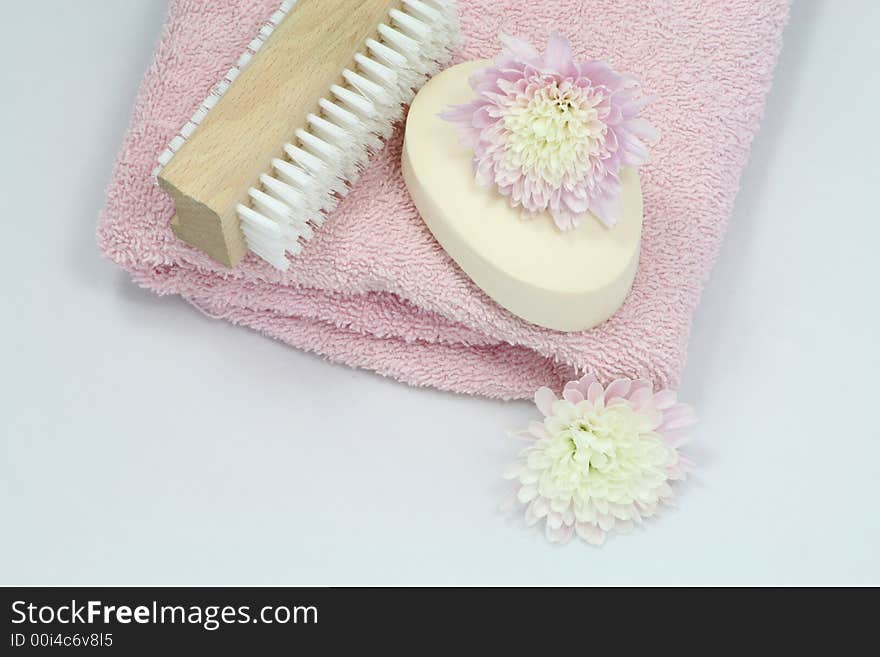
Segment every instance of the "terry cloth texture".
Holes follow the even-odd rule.
[[[238,57],[278,5],[278,0],[172,0],[156,54],[143,82],[99,220],[98,239],[101,250],[130,273],[137,283],[160,294],[178,294],[205,312],[348,365],[369,369],[411,384],[500,398],[529,397],[542,384],[557,388],[580,372],[595,372],[605,383],[619,376],[648,378],[658,386],[676,387],[683,367],[693,311],[720,247],[744,165],[763,110],[788,13],[788,0],[665,0],[659,3],[642,0],[464,0],[460,2],[465,42],[454,61],[493,57],[499,52],[499,32],[522,36],[542,45],[551,31],[560,30],[571,39],[577,56],[608,60],[616,69],[642,78],[646,93],[659,97],[643,114],[663,135],[642,171],[645,211],[642,259],[634,287],[621,310],[605,324],[586,332],[566,334],[532,326],[497,306],[467,278],[430,235],[409,199],[400,170],[402,127],[373,160],[353,190],[285,274],[251,256],[236,270],[228,270],[175,238],[169,227],[174,205],[150,178],[158,155]]]

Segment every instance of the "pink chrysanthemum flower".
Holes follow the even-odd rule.
[[[694,464],[678,450],[696,419],[691,407],[678,403],[675,392],[665,390],[655,393],[649,381],[618,379],[605,388],[591,374],[566,385],[561,400],[548,388],[540,388],[535,395],[536,405],[545,417],[543,422],[534,422],[523,434],[533,441],[504,476],[518,482],[517,500],[526,506],[525,515],[527,523],[532,526],[544,520],[546,537],[552,542],[566,543],[575,533],[590,544],[601,545],[610,531],[627,532],[644,519],[655,516],[673,496],[672,482],[683,479]]]
[[[560,230],[576,228],[586,213],[591,212],[610,228],[621,218],[621,188],[619,173],[623,167],[643,165],[647,160],[646,142],[656,141],[658,135],[652,126],[638,116],[641,110],[651,99],[640,96],[640,85],[634,78],[617,74],[602,61],[575,62],[569,41],[560,33],[553,33],[543,56],[526,41],[502,35],[505,50],[492,67],[476,72],[470,82],[478,97],[474,102],[451,108],[440,116],[457,125],[464,145],[474,150],[477,184],[494,186],[527,216],[549,210]]]

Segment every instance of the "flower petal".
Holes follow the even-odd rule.
[[[537,439],[546,439],[550,437],[546,430],[543,423],[535,421],[530,423],[528,433],[533,437]]]
[[[696,467],[696,462],[686,455],[682,454],[680,456],[680,465],[682,469],[685,473],[692,472]]]
[[[624,521],[618,520],[615,524],[615,529],[618,533],[623,534],[629,533],[633,530],[634,526],[633,522],[628,520]]]
[[[605,532],[595,525],[590,523],[576,523],[575,528],[577,533],[582,539],[588,543],[596,546],[600,546],[605,542],[606,534]]]
[[[520,488],[517,494],[517,498],[520,502],[524,504],[528,503],[534,499],[538,494],[537,490],[537,486],[533,485],[527,485]]]
[[[664,412],[661,424],[658,428],[658,432],[665,434],[670,432],[688,429],[698,423],[697,415],[690,406],[683,404],[677,404],[676,406]]]
[[[579,77],[579,72],[577,66],[573,58],[572,50],[570,41],[561,32],[552,32],[549,38],[544,57],[544,67],[567,77]]]
[[[563,398],[573,404],[577,404],[584,400],[584,396],[575,384],[570,383],[566,385],[566,386],[563,392]]]
[[[501,33],[499,38],[504,47],[509,55],[528,62],[537,62],[540,57],[539,52],[526,40],[503,33]]]
[[[617,379],[610,384],[606,390],[605,395],[606,400],[610,400],[616,398],[625,398],[630,389],[631,383],[629,379]]]
[[[660,136],[658,131],[646,120],[639,118],[633,118],[625,121],[624,127],[644,142],[653,143],[659,141]]]
[[[631,382],[630,390],[629,394],[630,396],[639,390],[644,388],[653,389],[651,382],[646,379],[638,379]]]
[[[533,501],[531,506],[534,513],[537,517],[541,518],[545,517],[549,514],[550,510],[550,506],[547,499],[541,496],[540,496]]]
[[[587,398],[589,388],[593,383],[597,381],[597,377],[593,374],[586,374],[582,377],[576,382],[570,382],[573,384],[581,391],[585,399]]]
[[[511,480],[518,479],[521,474],[525,469],[522,463],[509,464],[511,465],[506,466],[502,472],[502,478],[507,480]]]
[[[605,532],[609,531],[614,528],[615,522],[613,515],[604,513],[599,515],[598,522],[600,528]]]
[[[653,401],[653,394],[651,389],[642,387],[637,389],[629,394],[629,399],[636,410],[639,410],[646,405]]]
[[[525,514],[525,521],[527,526],[531,527],[535,525],[540,521],[540,517],[535,514],[534,509],[534,502],[527,507]]]
[[[574,531],[574,526],[563,525],[557,528],[551,528],[549,524],[545,527],[545,534],[548,540],[552,543],[566,544],[570,540]]]
[[[600,400],[604,401],[604,389],[602,385],[596,381],[595,381],[589,386],[588,391],[587,398],[592,404],[597,405],[600,403]]]
[[[671,408],[677,403],[677,395],[675,391],[669,390],[661,390],[654,395],[654,406],[659,410],[666,410]]]
[[[665,443],[671,447],[676,449],[682,446],[688,442],[691,436],[689,429],[682,429],[668,430],[661,427],[656,432],[661,435]]]
[[[590,210],[606,227],[611,228],[615,226],[619,222],[622,215],[622,206],[620,190],[612,191],[603,190],[603,193],[593,199],[590,205]]]
[[[536,391],[534,400],[537,407],[542,414],[546,417],[551,415],[553,403],[557,401],[557,396],[553,391],[546,387],[541,387]]]

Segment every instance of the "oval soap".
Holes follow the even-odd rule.
[[[418,94],[411,107],[407,121],[402,160],[404,177],[417,209],[437,240],[468,276],[498,304],[527,321],[551,329],[568,332],[585,330],[604,322],[621,306],[631,287],[638,264],[642,224],[642,197],[638,172],[627,168],[621,173],[623,214],[619,223],[611,230],[590,214],[576,230],[559,231],[548,212],[526,220],[496,189],[479,186],[475,181],[472,152],[460,144],[454,126],[437,116],[450,105],[466,104],[475,98],[467,80],[476,69],[490,65],[490,61],[474,61],[455,66],[434,77]]]

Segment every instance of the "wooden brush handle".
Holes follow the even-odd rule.
[[[259,185],[259,175],[270,171],[272,158],[283,157],[283,144],[293,139],[296,130],[305,126],[308,113],[317,112],[319,99],[327,95],[332,84],[342,84],[342,71],[353,66],[354,56],[363,49],[366,40],[374,36],[390,10],[400,5],[400,0],[299,0],[193,134],[159,175],[159,184],[173,198],[177,212],[171,227],[179,238],[201,249],[218,261],[230,267],[237,265],[249,250],[236,213],[236,205],[247,202],[248,189]]]

